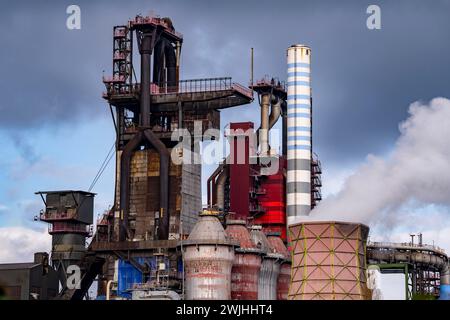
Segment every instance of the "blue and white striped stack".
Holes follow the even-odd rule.
[[[293,45],[287,49],[288,76],[287,89],[288,99],[287,103],[288,107],[287,146],[288,167],[287,172],[287,217],[288,225],[299,223],[302,216],[308,216],[311,209],[311,160],[312,148],[311,95],[310,74],[311,52],[309,46],[299,45]]]

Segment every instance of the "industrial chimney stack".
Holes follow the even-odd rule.
[[[311,169],[312,147],[312,120],[311,115],[312,111],[310,77],[310,72],[311,52],[310,48],[304,45],[294,45],[288,48],[287,53],[288,72],[287,93],[288,116],[287,123],[287,169],[287,219],[288,225],[298,223],[300,217],[309,215],[311,208]]]

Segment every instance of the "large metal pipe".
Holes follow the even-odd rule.
[[[140,104],[140,125],[145,128],[150,127],[151,103],[150,95],[151,97],[150,89],[151,79],[150,81],[151,69],[152,40],[153,40],[152,34],[144,33],[142,36],[140,45],[141,63],[141,81]]]
[[[229,167],[225,166],[224,167],[222,171],[219,175],[216,181],[216,198],[217,196],[216,203],[218,208],[220,209],[224,209],[225,201],[225,187],[226,181],[229,175],[228,168]]]
[[[158,232],[160,240],[167,240],[168,238],[170,217],[169,210],[169,200],[168,196],[169,192],[169,164],[170,154],[166,147],[154,133],[149,129],[143,132],[139,131],[127,144],[124,149],[121,156],[120,183],[120,226],[119,237],[120,241],[124,241],[128,235],[128,221],[130,190],[130,173],[131,157],[134,151],[141,143],[145,136],[148,141],[158,152],[160,156],[160,223]]]
[[[111,293],[111,286],[114,282],[114,280],[108,280],[106,287],[106,300],[108,300],[109,301],[111,296],[110,291]]]
[[[450,285],[450,268],[448,262],[443,266],[443,267],[440,272],[440,284],[443,285]]]
[[[269,117],[269,123],[268,127],[270,131],[271,130],[278,120],[281,114],[281,108],[282,100],[278,98],[271,104],[271,111]]]
[[[168,39],[164,38],[160,38],[155,46],[154,51],[153,82],[160,86],[175,87],[177,80],[177,49],[173,47],[171,43]]]
[[[285,157],[287,157],[287,146],[288,140],[287,135],[288,137],[287,130],[288,123],[287,112],[287,104],[285,100],[283,100],[281,105],[282,113],[282,155]]]
[[[170,154],[166,147],[156,135],[150,130],[145,130],[144,132],[145,136],[152,145],[158,152],[160,156],[160,214],[158,234],[158,238],[161,240],[167,240],[169,236],[170,219],[169,206],[169,164]]]
[[[126,145],[123,150],[120,159],[120,210],[119,237],[119,241],[125,241],[128,235],[128,222],[129,202],[130,196],[129,192],[130,182],[130,173],[131,157],[133,152],[139,145],[143,139],[143,135],[140,130]]]
[[[261,104],[260,102],[261,110],[261,123],[259,132],[260,154],[264,155],[268,154],[269,148],[268,142],[269,124],[269,112],[271,96],[270,94],[263,94],[261,97]]]
[[[208,179],[207,182],[207,202],[209,207],[212,207],[217,198],[216,193],[216,178],[221,171],[222,170],[222,166],[218,166]]]

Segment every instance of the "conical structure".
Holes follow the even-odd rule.
[[[262,231],[262,226],[253,226],[250,233],[253,243],[263,252],[263,257],[258,284],[258,300],[277,300],[277,282],[280,269],[280,261],[283,260],[283,256],[273,250],[266,236]]]
[[[235,249],[235,257],[232,268],[231,281],[231,300],[258,300],[258,283],[262,261],[261,254],[261,249],[258,249],[252,240],[244,220],[228,220],[226,229],[225,231],[230,238],[239,242],[240,247]]]
[[[283,256],[283,260],[280,260],[281,265],[279,274],[277,282],[277,300],[287,300],[289,288],[291,273],[291,259],[290,254],[288,250],[282,240],[279,233],[271,233],[267,235],[268,241],[272,249],[277,253]]]
[[[181,242],[183,253],[185,276],[185,300],[229,300],[231,297],[231,270],[234,259],[234,249],[238,244],[228,238],[217,216],[209,214],[201,214],[198,221],[194,227],[187,240]]]

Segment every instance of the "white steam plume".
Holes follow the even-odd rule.
[[[401,133],[391,154],[385,159],[371,155],[367,156],[367,161],[361,166],[345,182],[342,188],[337,194],[329,196],[312,211],[310,219],[317,220],[338,220],[342,221],[380,224],[390,227],[397,222],[396,211],[411,202],[426,204],[432,203],[446,206],[450,206],[450,100],[443,98],[435,98],[428,105],[418,102],[411,104],[409,108],[409,118],[398,126]]]

